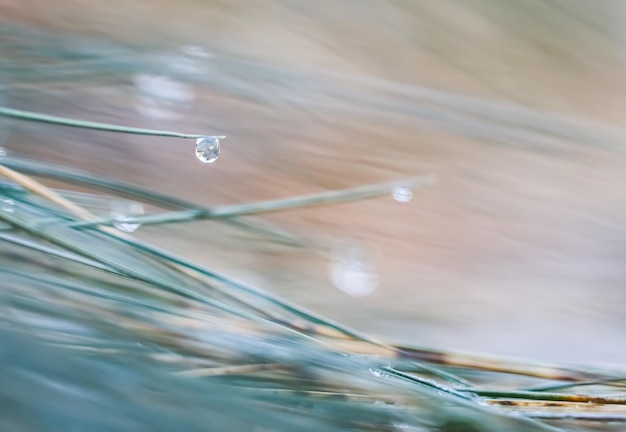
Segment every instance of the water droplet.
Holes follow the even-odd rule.
[[[389,377],[389,374],[386,373],[380,369],[376,368],[369,368],[369,372],[375,376],[378,377]]]
[[[412,189],[406,186],[399,186],[394,188],[392,192],[392,196],[396,201],[404,203],[411,201],[413,197],[413,193]]]
[[[336,287],[348,295],[361,297],[369,295],[378,287],[379,277],[373,267],[371,260],[366,251],[358,242],[351,240],[344,240],[337,244],[334,251],[334,259],[331,268],[331,280]]]
[[[14,200],[7,198],[4,198],[0,199],[0,209],[2,212],[9,213],[11,214],[15,212],[15,204]]]
[[[211,163],[215,162],[218,158],[220,154],[220,144],[219,140],[225,138],[224,136],[205,136],[197,139],[196,144],[196,155],[199,160],[204,163]]]
[[[139,203],[127,201],[116,201],[111,204],[111,215],[115,220],[114,226],[121,231],[128,232],[132,232],[138,229],[141,224],[137,222],[137,217],[142,216],[144,213],[143,207]]]

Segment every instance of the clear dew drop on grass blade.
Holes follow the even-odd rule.
[[[196,149],[195,147],[196,156],[201,162],[206,163],[211,163],[215,162],[218,158],[220,154],[220,139],[226,138],[224,136],[207,136],[196,139],[196,143]]]
[[[0,117],[4,117],[24,121],[29,121],[54,125],[112,132],[151,136],[159,136],[180,138],[187,139],[196,139],[196,155],[198,159],[204,163],[213,163],[219,157],[220,151],[220,139],[224,139],[226,136],[212,136],[193,134],[187,134],[178,132],[146,129],[116,125],[96,122],[85,121],[68,118],[37,113],[9,108],[0,106]]]

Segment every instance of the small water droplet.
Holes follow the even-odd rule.
[[[0,199],[0,209],[2,212],[9,213],[11,214],[15,212],[15,204],[14,200],[7,198],[4,198]]]
[[[399,186],[394,188],[392,192],[392,196],[396,201],[404,203],[411,201],[413,197],[413,193],[412,189],[406,186]]]
[[[378,287],[379,277],[373,267],[371,260],[366,251],[358,242],[351,240],[342,240],[335,246],[334,255],[334,259],[331,268],[331,280],[336,287],[348,295],[361,297],[369,295]]]
[[[220,154],[220,144],[219,140],[225,138],[224,136],[205,136],[197,139],[195,149],[197,158],[204,163],[211,163],[215,162],[218,158]]]
[[[383,378],[386,377],[390,377],[390,375],[382,370],[378,368],[369,368],[369,372],[374,375],[374,376]]]
[[[137,222],[137,217],[142,216],[144,213],[143,207],[139,203],[127,201],[116,201],[111,204],[111,215],[115,220],[114,227],[121,231],[128,232],[132,232],[138,229],[141,224]]]

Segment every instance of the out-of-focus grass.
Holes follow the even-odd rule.
[[[0,236],[0,273],[2,282],[0,335],[2,350],[4,412],[0,420],[10,430],[65,430],[72,428],[107,431],[128,430],[342,430],[494,430],[558,430],[541,420],[558,423],[575,419],[582,431],[590,421],[598,425],[626,421],[620,391],[624,376],[618,371],[566,367],[475,357],[389,344],[371,338],[210,269],[202,267],[108,227],[79,227],[74,220],[90,216],[71,197],[92,203],[105,202],[113,197],[53,191],[35,180],[12,171],[8,166],[29,166],[27,161],[13,164],[10,157],[3,158],[2,174],[14,181],[2,183],[0,219],[5,225]],[[30,171],[45,177],[47,172],[74,183],[77,173],[30,165]],[[86,183],[102,189],[114,184],[122,194],[126,185],[81,173]],[[600,388],[604,393],[570,394],[565,386],[547,388],[547,383]],[[134,187],[131,194],[141,199],[143,191]],[[146,199],[155,201],[155,194],[146,191]],[[542,388],[524,390],[531,383]]]
[[[619,341],[623,325],[622,254],[624,195],[618,186],[626,180],[623,150],[623,28],[619,2],[604,1],[340,2],[260,2],[252,5],[230,2],[184,2],[120,2],[48,2],[33,9],[4,1],[2,15],[13,22],[2,27],[4,105],[52,114],[152,128],[226,133],[231,137],[218,164],[209,170],[194,163],[187,144],[10,123],[6,145],[10,153],[48,160],[122,178],[206,207],[279,198],[436,172],[442,181],[437,188],[420,194],[410,205],[401,207],[388,200],[277,215],[272,220],[329,243],[337,237],[360,237],[379,252],[380,289],[366,299],[349,298],[329,286],[326,258],[310,251],[239,239],[218,225],[173,228],[169,235],[158,228],[140,230],[138,235],[204,263],[237,274],[357,327],[393,339],[425,345],[574,361],[620,362],[625,355]],[[193,102],[169,101],[167,93],[146,95],[178,118],[152,118],[143,103],[146,96],[141,76],[162,77],[191,88]],[[189,55],[189,46],[206,56]],[[162,86],[175,94],[177,85]]]

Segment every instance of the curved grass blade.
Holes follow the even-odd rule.
[[[208,211],[208,209],[193,203],[139,187],[132,184],[96,175],[71,168],[58,166],[12,157],[7,157],[2,160],[2,165],[22,173],[66,182],[83,186],[87,185],[95,189],[110,192],[123,197],[135,199],[169,209],[195,209]],[[216,220],[246,229],[255,233],[274,238],[284,243],[297,246],[301,246],[306,243],[297,236],[284,230],[271,226],[261,226],[251,222],[233,218],[217,218]]]

